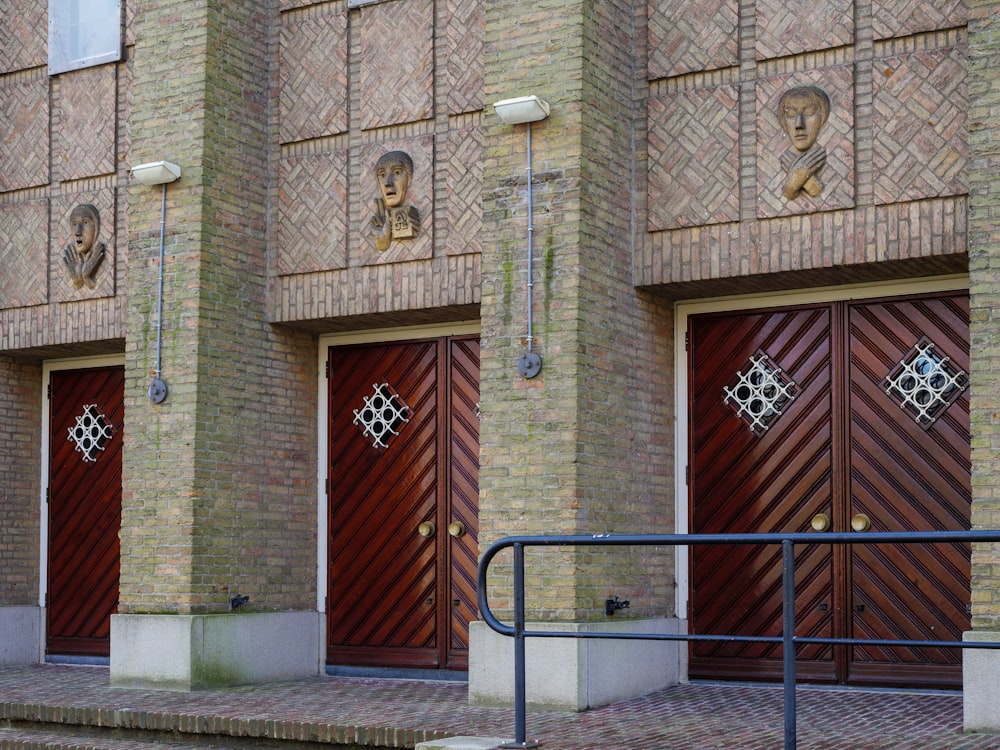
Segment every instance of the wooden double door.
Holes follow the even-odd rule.
[[[124,366],[51,371],[49,386],[48,553],[47,564],[46,651],[47,655],[105,657],[110,655],[110,617],[117,609],[119,597],[119,562],[122,489],[122,450],[124,407]]]
[[[328,360],[330,417],[329,480],[328,660],[329,664],[414,668],[468,669],[468,623],[476,617],[476,569],[478,556],[479,346],[478,337],[444,337],[410,342],[330,347]]]
[[[921,297],[839,302],[798,307],[698,315],[688,319],[691,532],[716,533],[830,530],[844,532],[968,529],[970,521],[970,447],[967,382],[969,352],[967,295],[958,293]],[[796,548],[796,603],[798,636],[959,641],[969,626],[970,551],[967,545],[820,545]],[[779,547],[692,547],[691,610],[695,633],[781,635],[781,555]],[[798,673],[805,680],[853,684],[924,686],[960,686],[961,655],[958,649],[811,645],[798,650]],[[699,642],[691,646],[690,674],[697,679],[781,679],[781,645]]]

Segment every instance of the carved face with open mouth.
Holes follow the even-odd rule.
[[[402,152],[396,151],[385,154],[376,165],[376,175],[385,205],[391,209],[405,204],[407,192],[413,169],[412,161],[408,155]]]
[[[82,204],[75,207],[71,213],[70,220],[72,239],[78,252],[82,255],[87,254],[93,247],[97,239],[100,229],[100,218],[95,209],[88,204]]]

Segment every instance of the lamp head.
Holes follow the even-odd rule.
[[[533,95],[514,98],[499,101],[494,104],[494,108],[497,114],[506,125],[514,125],[539,121],[548,117],[550,109],[549,103]]]
[[[162,184],[172,182],[180,178],[181,170],[179,166],[170,162],[164,161],[158,161],[138,165],[132,168],[131,172],[134,179],[141,184],[149,186]]]

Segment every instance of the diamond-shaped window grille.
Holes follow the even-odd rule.
[[[764,352],[759,351],[749,359],[750,367],[744,371],[738,372],[734,382],[729,386],[722,388],[725,394],[724,401],[758,438],[764,434],[798,394],[800,389]]]
[[[399,434],[399,429],[410,420],[412,413],[410,407],[406,405],[393,388],[386,383],[373,385],[373,395],[364,397],[364,406],[353,411],[355,417],[353,423],[360,426],[375,448],[383,449],[388,447],[388,441],[394,436]]]
[[[968,376],[964,371],[954,366],[949,357],[940,355],[935,349],[933,343],[925,337],[921,339],[883,380],[882,385],[886,392],[897,400],[901,408],[907,410],[918,424],[927,430],[968,387]]]
[[[96,462],[99,452],[104,450],[105,446],[111,439],[113,432],[113,427],[99,411],[96,404],[86,405],[82,415],[77,416],[75,425],[68,429],[68,439],[75,443],[75,449],[81,453],[85,462]]]

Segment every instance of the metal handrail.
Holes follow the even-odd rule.
[[[935,641],[800,637],[795,635],[794,545],[801,544],[927,544],[954,542],[977,543],[1000,542],[1000,530],[978,531],[870,532],[863,533],[809,532],[738,534],[699,534],[633,535],[597,534],[590,536],[513,536],[499,540],[486,549],[480,560],[477,572],[477,596],[480,615],[489,627],[499,634],[514,637],[514,696],[515,740],[498,746],[502,748],[534,748],[541,743],[526,740],[526,673],[525,644],[528,637],[551,638],[587,638],[625,640],[663,640],[783,643],[784,750],[796,750],[796,646],[800,644],[817,644],[1000,649],[1000,642]],[[693,546],[716,544],[782,545],[783,636],[754,636],[687,634],[657,634],[565,631],[534,631],[525,629],[524,547],[592,546]],[[489,606],[486,582],[489,565],[498,553],[507,548],[513,548],[513,625],[505,625],[495,616]]]

